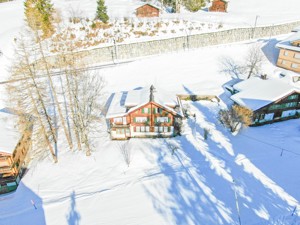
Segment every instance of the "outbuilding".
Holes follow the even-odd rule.
[[[141,6],[136,9],[136,16],[139,17],[159,17],[159,15],[160,9],[157,7],[149,3],[148,3],[146,4],[145,4]]]
[[[228,1],[224,0],[213,0],[211,7],[210,6],[209,11],[214,12],[227,12]]]

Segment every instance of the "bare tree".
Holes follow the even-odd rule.
[[[7,86],[7,89],[9,93],[10,103],[17,111],[28,114],[35,118],[34,127],[35,134],[39,135],[39,148],[38,149],[43,151],[46,146],[48,147],[55,162],[57,162],[57,157],[53,145],[57,143],[56,128],[54,125],[52,115],[50,115],[48,110],[50,101],[48,96],[44,93],[47,88],[44,82],[37,78],[37,72],[35,66],[31,62],[35,56],[36,48],[32,44],[28,34],[25,39],[22,35],[18,42],[18,47],[16,51],[15,63],[11,70],[11,80],[21,80],[18,82],[12,83]]]
[[[260,45],[252,45],[249,49],[245,58],[245,60],[244,67],[248,74],[247,77],[248,80],[252,75],[253,74],[259,74],[261,71],[262,65],[264,61],[264,56],[259,46]]]
[[[131,150],[129,144],[129,140],[125,140],[127,141],[123,141],[121,142],[117,144],[119,144],[119,148],[120,150],[124,160],[127,166],[129,167],[129,166],[131,162]]]
[[[38,47],[38,51],[39,55],[41,58],[41,64],[43,71],[45,71],[50,85],[50,89],[53,96],[56,108],[57,108],[60,120],[62,126],[70,149],[74,148],[73,147],[73,144],[66,125],[65,118],[62,112],[62,111],[58,98],[57,92],[55,88],[51,74],[50,67],[48,62],[45,56],[45,50],[42,44],[42,40],[38,31],[35,30],[34,33],[35,38],[37,42]]]
[[[237,105],[233,105],[230,109],[222,110],[219,111],[219,120],[225,127],[229,128],[231,132],[235,132],[236,131],[242,126],[249,126],[252,122],[252,117],[253,113],[250,109]]]
[[[244,74],[245,70],[245,68],[237,62],[233,60],[230,56],[224,56],[219,59],[220,65],[220,69],[222,73],[229,74],[232,78],[239,79],[242,74]]]
[[[102,110],[101,98],[103,97],[103,89],[105,85],[105,82],[103,78],[96,74],[90,74],[85,71],[81,75],[73,77],[72,84],[72,93],[74,101],[75,115],[73,119],[74,124],[79,132],[81,142],[84,146],[86,151],[87,156],[91,155],[92,148],[91,144],[92,140],[92,134],[94,133],[98,123],[100,123],[100,114]]]

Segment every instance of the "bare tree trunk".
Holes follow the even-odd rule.
[[[57,95],[51,76],[50,71],[48,67],[48,63],[45,57],[44,52],[42,45],[41,40],[37,31],[35,31],[35,37],[36,37],[39,48],[46,71],[47,76],[53,93],[54,100],[58,110],[59,115],[62,125],[63,129],[69,145],[70,149],[74,148],[73,147],[73,144],[70,136],[69,135],[65,122],[65,118],[64,117],[58,100]]]

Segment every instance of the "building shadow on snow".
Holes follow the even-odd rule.
[[[0,225],[30,225],[35,224],[42,225],[46,225],[44,209],[43,208],[43,202],[41,198],[35,193],[30,189],[21,181],[16,191],[8,194],[0,195]]]

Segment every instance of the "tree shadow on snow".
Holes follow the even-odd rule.
[[[69,225],[78,225],[81,223],[79,223],[81,219],[81,217],[79,213],[76,208],[76,201],[75,196],[76,198],[75,191],[73,191],[70,196],[71,200],[71,203],[70,210],[67,216],[66,216],[68,224]]]
[[[183,225],[194,224],[208,224],[212,225],[229,224],[238,224],[238,216],[236,203],[238,202],[242,224],[264,224],[280,215],[286,215],[292,212],[293,204],[289,194],[274,181],[269,178],[266,172],[262,170],[257,160],[247,156],[247,152],[255,147],[263,150],[264,146],[249,146],[232,135],[218,123],[216,111],[200,102],[193,102],[192,105],[197,112],[197,119],[188,119],[186,132],[180,137],[162,140],[161,147],[156,147],[158,157],[156,162],[161,170],[160,176],[163,176],[164,182],[147,183],[144,187],[151,200],[156,211],[170,224]],[[208,139],[204,140],[203,127],[210,127],[210,134]],[[169,142],[178,148],[172,153],[164,142]],[[236,201],[235,191],[237,195]]]

